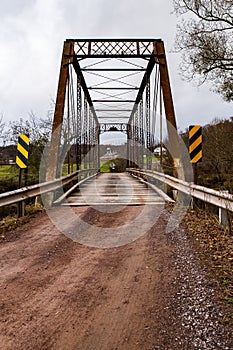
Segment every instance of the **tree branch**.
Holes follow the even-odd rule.
[[[195,9],[188,4],[187,0],[183,0],[183,2],[185,5],[185,6],[187,9],[188,10],[194,14],[199,18],[205,21],[212,22],[223,22],[228,24],[232,27],[233,26],[233,22],[215,15],[213,14],[210,16],[203,16],[200,12],[200,7],[196,6],[196,9]],[[207,13],[208,11],[207,7],[203,4],[201,4],[203,8],[204,8]],[[231,14],[230,17],[232,18]]]

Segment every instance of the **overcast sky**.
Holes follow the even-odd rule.
[[[199,124],[203,125],[218,117],[228,118],[233,115],[233,105],[225,102],[217,95],[209,91],[209,87],[205,85],[198,88],[182,80],[178,73],[178,66],[180,62],[180,56],[170,52],[173,47],[176,30],[177,18],[172,12],[172,0],[36,0],[0,0],[0,7],[1,18],[0,27],[0,112],[6,121],[15,120],[21,117],[27,119],[30,111],[41,117],[45,117],[51,106],[51,101],[55,100],[63,41],[67,38],[162,38],[165,43],[177,120],[179,129],[183,130],[191,124]]]

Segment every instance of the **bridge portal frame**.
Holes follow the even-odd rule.
[[[165,114],[167,125],[168,137],[172,145],[173,153],[174,165],[177,166],[180,158],[179,151],[179,144],[175,114],[167,63],[164,45],[162,39],[67,39],[64,43],[63,47],[57,93],[53,123],[52,130],[52,134],[48,159],[49,165],[47,169],[46,180],[50,181],[57,178],[57,172],[62,123],[64,114],[66,93],[69,71],[69,65],[72,65],[77,75],[77,80],[84,93],[85,101],[87,102],[99,129],[99,124],[97,113],[97,109],[95,110],[93,101],[90,95],[91,88],[88,88],[84,78],[83,72],[78,61],[87,58],[141,58],[149,60],[142,80],[140,86],[134,89],[138,91],[135,101],[129,101],[134,102],[128,123],[128,139],[132,133],[130,125],[143,99],[143,93],[148,86],[150,81],[150,77],[156,63],[159,65],[160,80],[163,98]],[[108,89],[106,86],[99,89]],[[149,143],[149,139],[147,139],[147,147]],[[125,89],[117,87],[115,89]],[[99,143],[99,134],[97,138]]]

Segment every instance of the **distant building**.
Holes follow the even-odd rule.
[[[161,154],[161,148],[159,147],[157,147],[155,148],[153,153],[155,154],[153,155],[160,156]],[[162,147],[162,155],[166,155],[167,153],[167,152],[166,148]]]
[[[107,147],[107,152],[100,158],[105,159],[112,159],[117,158],[117,152],[113,151],[112,152],[110,147]]]

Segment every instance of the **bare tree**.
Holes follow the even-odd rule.
[[[176,14],[182,17],[181,21],[178,26],[175,45],[177,50],[183,52],[183,57],[181,71],[184,77],[189,80],[198,77],[199,84],[207,80],[211,81],[215,84],[213,90],[221,94],[226,101],[233,101],[233,8],[233,4],[232,0],[173,0],[174,8]]]
[[[229,120],[214,120],[212,124],[205,126],[203,132],[203,165],[205,165],[209,171],[210,174],[213,173],[217,174],[219,181],[227,175],[225,174],[232,174],[233,170],[232,156],[233,152],[233,143],[232,139],[233,127],[233,117]]]
[[[32,111],[29,114],[29,118],[27,119],[20,118],[19,120],[15,120],[10,122],[10,131],[9,133],[10,141],[16,144],[18,139],[19,134],[23,133],[29,135],[30,141],[33,144],[39,141],[44,143],[48,142],[51,133],[52,125],[51,117],[49,116],[46,118],[40,118],[35,115]]]
[[[3,114],[1,114],[0,117],[0,147],[3,143],[4,146],[5,134],[4,135],[6,124],[3,119]]]
[[[29,151],[29,166],[31,171],[37,176],[39,171],[41,160],[42,155],[46,146],[49,142],[51,133],[52,125],[51,117],[49,115],[45,118],[39,118],[32,112],[29,113],[29,118],[27,119],[20,118],[19,120],[11,121],[9,126],[8,137],[11,142],[16,145],[18,141],[19,134],[27,134],[30,140]]]

